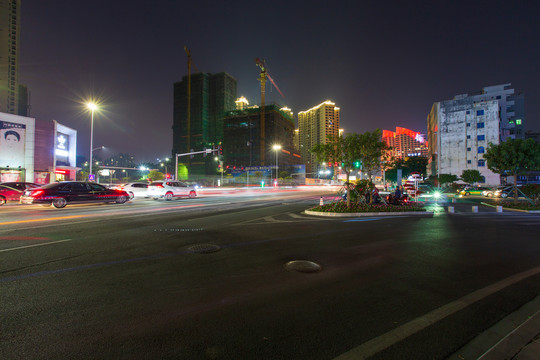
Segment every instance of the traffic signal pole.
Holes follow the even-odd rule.
[[[178,158],[184,156],[189,156],[199,154],[208,154],[213,153],[219,151],[219,149],[215,149],[213,148],[211,149],[206,149],[202,151],[193,152],[178,154],[175,155],[176,161],[175,176],[175,180],[178,180]]]

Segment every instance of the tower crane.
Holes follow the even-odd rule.
[[[260,123],[260,162],[262,166],[265,162],[265,156],[266,152],[265,143],[265,95],[266,77],[271,82],[278,91],[283,98],[285,97],[272,78],[268,73],[266,63],[264,59],[262,60],[256,57],[255,62],[260,69],[259,81],[261,85],[261,100]]]

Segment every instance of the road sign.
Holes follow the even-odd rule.
[[[95,174],[89,174],[88,176],[88,180],[91,181],[95,181]]]

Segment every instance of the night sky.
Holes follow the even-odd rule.
[[[238,96],[244,95],[253,104],[260,103],[260,88],[255,57],[266,59],[270,74],[285,95],[283,100],[276,90],[267,87],[267,102],[276,101],[298,113],[329,99],[341,107],[341,126],[347,132],[371,131],[377,128],[393,130],[397,125],[426,133],[426,118],[434,101],[449,100],[458,94],[480,92],[483,86],[511,83],[516,90],[525,94],[526,130],[540,130],[540,20],[540,2],[530,1],[263,1],[91,0],[22,0],[20,60],[19,81],[29,87],[31,95],[31,117],[49,121],[53,119],[78,131],[78,154],[88,156],[90,139],[90,116],[82,104],[91,94],[101,99],[103,110],[94,120],[94,148],[103,145],[108,149],[95,151],[95,155],[105,157],[121,152],[133,154],[140,163],[170,156],[172,144],[173,84],[187,74],[185,44],[190,48],[194,64],[199,71],[214,73],[226,71],[238,80]]]

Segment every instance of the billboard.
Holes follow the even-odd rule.
[[[13,167],[25,167],[25,144],[26,126],[25,124],[13,123],[4,121],[0,121],[0,167],[4,167],[8,166]]]
[[[55,149],[56,161],[56,165],[69,165],[69,135],[64,134],[57,131],[56,136],[56,144]]]

